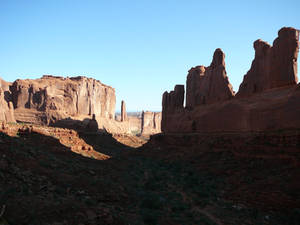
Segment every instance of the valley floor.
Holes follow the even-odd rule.
[[[284,135],[280,134],[260,135],[233,139],[225,135],[205,137],[180,135],[157,135],[151,138],[149,142],[140,148],[129,147],[116,141],[118,139],[135,147],[144,143],[145,140],[127,136],[114,136],[107,134],[83,133],[57,128],[34,128],[29,132],[20,125],[9,125],[13,128],[0,132],[0,224],[51,224],[55,225],[70,224],[139,224],[186,225],[190,224],[213,225],[296,225],[300,222],[300,131],[294,131]],[[44,129],[48,132],[39,132]]]

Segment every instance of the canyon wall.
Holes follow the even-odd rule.
[[[184,98],[184,85],[177,85],[173,88],[175,89],[169,93],[168,91],[164,92],[162,100],[162,111],[161,126],[161,130],[163,131],[167,131],[169,120],[168,122],[169,115],[171,115],[179,113],[183,111],[184,107],[183,108]]]
[[[110,119],[114,118],[115,104],[115,90],[112,88],[94,79],[83,77],[64,78],[45,75],[41,79],[31,80],[17,80],[12,84],[10,88],[12,95],[12,100],[16,111],[29,110],[49,113],[52,111],[58,112],[62,117],[84,115],[95,115]],[[50,120],[54,120],[57,118],[47,118]],[[17,114],[15,119],[19,120]]]
[[[91,116],[95,113],[95,116],[110,119],[114,119],[115,103],[115,90],[112,88],[94,79],[83,77],[77,77],[67,78],[45,75],[41,79],[29,80],[31,79],[21,80],[17,80],[10,85],[11,97],[15,110],[15,116],[17,121],[34,123],[38,121],[43,124],[49,124],[61,119],[69,117],[84,116]],[[41,117],[40,119],[36,117]]]
[[[0,78],[0,121],[9,122],[16,122],[14,115],[14,110],[12,102],[10,98],[11,94],[10,95],[9,87],[10,83],[6,82]]]
[[[287,86],[292,86],[298,83],[297,72],[297,60],[299,48],[299,31],[295,29],[291,28],[281,28],[278,33],[278,37],[274,41],[272,46],[265,42],[260,39],[254,42],[255,56],[250,69],[244,77],[243,81],[240,86],[238,91],[237,96],[248,96],[254,93],[261,92],[269,89]]]
[[[144,117],[139,117],[127,116],[125,101],[121,101],[121,115],[115,119],[115,105],[116,101],[115,90],[111,87],[103,84],[95,79],[84,77],[74,77],[68,78],[46,75],[39,79],[16,80],[13,84],[2,81],[5,90],[7,102],[4,99],[4,92],[0,90],[0,104],[4,105],[0,110],[0,120],[7,121],[15,121],[36,124],[64,127],[92,132],[99,130],[106,132],[120,134],[139,134],[148,135],[160,132],[160,123],[161,117],[159,113],[146,112]]]
[[[225,67],[225,55],[221,49],[216,49],[213,56],[213,59],[209,67],[202,66],[198,66],[193,68],[189,70],[187,77],[186,85],[187,89],[186,94],[186,108],[193,109],[196,105],[208,104],[220,101],[231,99],[234,95],[232,86],[229,82],[226,72]]]
[[[282,28],[278,33],[278,38],[274,39],[273,47],[263,41],[259,40],[254,42],[255,56],[250,69],[244,77],[237,94],[235,96],[226,74],[224,56],[223,52],[218,48],[215,52],[210,67],[198,66],[191,69],[187,77],[186,106],[183,108],[184,89],[184,85],[176,85],[174,91],[164,93],[162,99],[162,131],[165,133],[178,133],[225,132],[258,131],[285,129],[300,129],[300,123],[299,117],[300,109],[300,84],[297,85],[297,60],[299,48],[299,31],[293,28]]]

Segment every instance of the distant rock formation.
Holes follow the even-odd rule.
[[[14,108],[10,98],[9,84],[10,83],[6,82],[0,78],[0,121],[7,122],[16,122],[14,115]]]
[[[215,50],[212,62],[209,67],[199,66],[190,69],[189,73],[187,77],[186,86],[187,87],[186,94],[186,107],[189,109],[193,109],[196,105],[208,104],[220,101],[231,99],[234,95],[233,89],[231,84],[229,83],[225,68],[225,55],[220,48]]]
[[[78,77],[65,78],[57,76],[45,75],[42,78],[36,79],[17,80],[12,83],[6,82],[0,79],[0,121],[7,122],[21,122],[42,125],[47,125],[91,132],[107,132],[115,134],[137,134],[150,135],[160,132],[161,113],[146,112],[142,120],[141,112],[130,116],[127,115],[125,102],[121,101],[121,115],[115,116],[115,101],[116,103],[115,91],[112,87],[105,85],[94,79],[80,76]]]
[[[245,76],[235,97],[231,86],[226,75],[223,51],[219,49],[215,50],[213,61],[209,67],[198,66],[190,70],[187,79],[186,107],[182,108],[184,87],[175,85],[180,88],[170,93],[164,92],[162,99],[162,129],[163,133],[225,132],[262,131],[271,130],[300,128],[300,121],[299,117],[300,107],[300,84],[297,85],[297,60],[299,48],[299,31],[293,28],[283,28],[278,32],[278,36],[275,40],[272,47],[265,42],[258,40],[254,42],[255,56],[251,68]]]
[[[41,122],[48,124],[60,119],[73,116],[91,116],[94,114],[99,117],[110,119],[114,119],[115,105],[115,90],[112,88],[92,78],[80,77],[65,78],[46,75],[40,79],[32,80],[16,80],[10,87],[13,104],[16,112],[15,114],[16,120],[24,122],[35,122],[33,118],[42,113],[45,118]],[[34,114],[31,118],[29,113]]]
[[[129,130],[131,134],[137,135],[141,134],[142,130],[142,118],[140,114],[136,115],[129,115],[128,118],[128,122]]]
[[[161,112],[152,112],[148,111],[144,112],[143,110],[142,114],[141,129],[141,134],[144,135],[149,135],[159,133],[161,132]]]
[[[125,102],[122,100],[121,103],[121,121],[124,122],[122,121],[127,121],[128,119],[127,120],[126,106]]]
[[[293,85],[297,84],[298,80],[297,75],[297,60],[299,48],[299,31],[293,28],[284,27],[278,31],[278,38],[275,39],[272,46],[265,42],[260,39],[254,42],[255,56],[250,69],[244,77],[243,81],[240,86],[237,95],[238,97],[243,96],[248,96],[254,93],[258,93],[269,89]]]

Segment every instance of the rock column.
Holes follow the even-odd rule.
[[[121,119],[122,123],[123,121],[127,121],[127,119],[126,106],[125,101],[122,100],[121,105]]]

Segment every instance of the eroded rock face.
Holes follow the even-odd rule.
[[[9,122],[16,122],[15,119],[14,114],[14,110],[12,102],[10,101],[11,99],[11,94],[9,91],[9,84],[10,83],[6,82],[0,78],[0,121]]]
[[[265,42],[260,39],[254,42],[255,56],[250,69],[244,77],[243,81],[240,86],[238,91],[237,96],[248,96],[252,94],[261,92],[265,90],[286,86],[293,85],[297,84],[298,80],[297,75],[297,60],[299,48],[299,31],[293,28],[284,27],[278,31],[278,38],[275,39],[272,46]]]
[[[177,113],[168,114],[167,118],[168,124],[164,128],[163,132],[168,133],[178,133],[225,132],[255,132],[268,131],[282,129],[299,129],[300,125],[299,115],[300,109],[300,91],[297,90],[296,86],[291,87],[286,87],[279,89],[272,89],[267,92],[263,92],[258,95],[252,95],[246,98],[248,99],[234,98],[232,100],[214,104],[197,107],[194,110]]]
[[[233,98],[234,94],[232,86],[229,82],[226,72],[225,67],[225,55],[221,49],[216,49],[214,53],[213,60],[209,67],[199,66],[192,68],[189,72],[186,83],[187,90],[186,99],[186,107],[192,110],[195,106],[205,104],[210,104],[215,102],[227,100]]]
[[[121,121],[127,121],[127,120],[126,105],[124,101],[122,99],[121,104]]]
[[[142,135],[147,135],[156,134],[161,132],[161,112],[152,112],[148,111],[144,112],[143,110],[142,115],[142,119],[141,123],[142,123],[141,127],[141,131]]]
[[[177,85],[174,87],[174,91],[169,92],[171,93],[166,92],[168,91],[164,92],[162,99],[162,113],[161,128],[164,132],[164,127],[166,127],[168,123],[168,115],[173,113],[179,110],[182,110],[183,108],[184,96],[184,85]]]
[[[170,93],[165,92],[163,96],[162,129],[163,133],[190,133],[213,132],[253,132],[269,131],[281,129],[299,129],[300,125],[299,115],[300,109],[300,92],[297,75],[297,61],[299,46],[299,32],[293,28],[282,28],[278,33],[278,38],[275,39],[272,46],[261,40],[254,41],[255,54],[255,58],[252,63],[251,68],[245,76],[243,81],[236,96],[233,96],[233,92],[226,75],[224,59],[224,55],[221,50],[216,50],[213,61],[209,67],[199,66],[191,69],[188,74],[187,83],[186,108],[181,110],[173,110],[174,104]]]
[[[101,83],[101,82],[91,78],[79,77],[66,78],[50,76],[46,75],[40,79],[32,80],[17,80],[12,84],[10,88],[12,95],[13,104],[17,112],[23,109],[28,109],[39,112],[47,112],[47,116],[51,111],[54,118],[47,118],[47,121],[57,119],[61,116],[62,117],[84,115],[90,115],[88,116],[94,115],[109,119],[113,119],[115,110],[115,90],[108,86]],[[18,118],[18,114],[16,114],[16,119],[21,121],[25,119]],[[33,122],[31,121],[23,121],[26,122]]]
[[[163,94],[163,98],[162,103],[163,110],[172,111],[176,110],[181,109],[183,108],[184,96],[184,85],[177,85],[174,87],[174,91],[169,92],[171,93],[166,92]]]
[[[186,94],[186,105],[187,107],[192,109],[194,106],[202,104],[206,104],[205,103],[204,95],[202,98],[199,88],[200,87],[205,74],[205,67],[203,66],[197,66],[190,69],[187,77],[186,86],[187,87]]]

